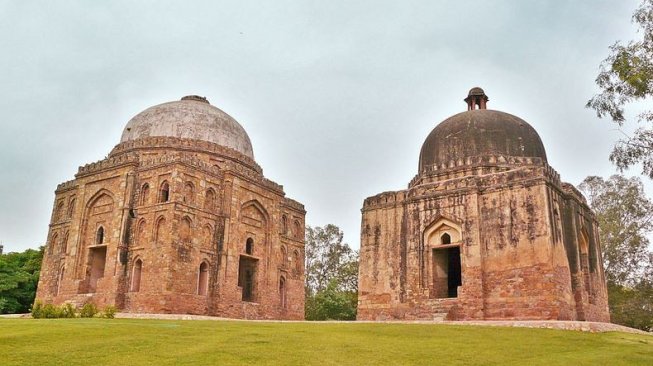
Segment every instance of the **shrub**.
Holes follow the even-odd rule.
[[[55,318],[60,318],[62,313],[60,308],[52,304],[48,303],[43,306],[42,311],[42,318],[52,319]]]
[[[86,303],[82,308],[80,311],[80,317],[85,318],[91,318],[95,316],[98,312],[98,310],[94,303]]]
[[[112,319],[114,318],[117,311],[116,307],[112,305],[107,305],[104,309],[102,316],[103,318]]]
[[[75,307],[71,304],[70,303],[66,303],[61,306],[60,314],[62,318],[75,318],[76,316],[76,311]]]
[[[31,308],[31,313],[33,318],[42,318],[42,311],[43,305],[41,301],[37,300],[38,301],[35,301]]]

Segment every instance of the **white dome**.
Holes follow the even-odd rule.
[[[254,160],[251,142],[245,130],[236,120],[221,110],[209,104],[205,97],[194,96],[187,96],[178,101],[165,103],[151,107],[138,114],[128,122],[122,134],[121,143],[151,136],[174,137],[202,140],[214,143],[237,151]]]

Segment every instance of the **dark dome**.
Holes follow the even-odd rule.
[[[499,155],[506,157],[537,157],[546,162],[546,152],[539,136],[533,127],[523,120],[513,115],[499,111],[484,109],[478,109],[460,113],[446,119],[433,129],[425,141],[420,152],[419,173],[423,172],[428,167],[434,165],[438,166],[469,157]]]

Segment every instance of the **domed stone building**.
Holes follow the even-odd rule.
[[[282,186],[265,178],[259,165],[255,162],[250,138],[239,123],[202,97],[188,96],[178,101],[161,104],[147,109],[129,120],[120,140],[106,159],[80,167],[73,180],[61,184],[56,188],[54,206],[36,299],[57,304],[68,302],[80,305],[91,301],[99,306],[114,305],[127,312],[203,314],[239,318],[274,319],[304,319],[304,206],[286,197]]]
[[[526,121],[507,113],[486,109],[488,98],[481,88],[473,88],[466,99],[468,110],[448,118],[434,128],[422,145],[418,173],[405,190],[382,193],[366,199],[362,209],[358,319],[543,319],[609,321],[606,287],[596,220],[582,195],[570,184],[561,182],[558,173],[548,165],[545,149],[536,131]]]

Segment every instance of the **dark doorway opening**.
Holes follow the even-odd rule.
[[[257,290],[256,281],[258,260],[241,255],[239,263],[239,269],[238,286],[242,288],[242,301],[252,302],[256,301]]]
[[[458,286],[462,285],[461,261],[460,256],[460,246],[453,247],[433,249],[433,280],[432,297],[439,298],[454,298],[458,296]]]
[[[106,245],[102,247],[92,248],[89,250],[90,264],[88,288],[88,292],[96,292],[97,283],[98,279],[104,277],[104,273],[106,260],[106,254],[107,250]]]

